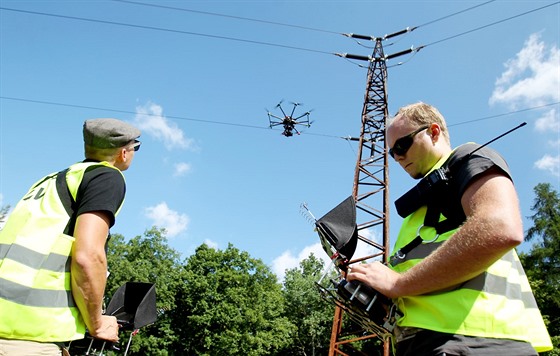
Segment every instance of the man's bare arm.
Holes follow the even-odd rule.
[[[103,301],[107,275],[107,262],[104,248],[109,229],[109,218],[103,212],[90,212],[78,216],[74,233],[75,240],[72,253],[71,271],[72,293],[90,334],[94,337],[111,341],[118,341],[118,325],[115,317],[106,316],[102,315]]]
[[[462,203],[467,219],[457,232],[428,257],[402,275],[379,263],[352,266],[347,278],[363,281],[389,297],[417,295],[436,291],[460,284],[480,274],[508,251],[523,241],[523,232],[517,196],[512,182],[502,174],[489,172],[474,181],[463,194]]]

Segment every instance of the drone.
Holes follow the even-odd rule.
[[[300,131],[297,130],[296,125],[301,125],[305,127],[310,127],[313,122],[309,122],[309,116],[312,111],[308,111],[296,117],[293,116],[297,106],[304,105],[296,102],[292,102],[293,106],[291,113],[287,115],[281,105],[283,101],[279,101],[281,102],[275,106],[283,113],[283,117],[277,116],[267,111],[268,116],[269,120],[270,128],[277,126],[282,125],[284,129],[282,135],[289,137],[293,136],[293,132],[299,135]]]

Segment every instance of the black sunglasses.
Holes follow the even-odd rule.
[[[135,152],[139,151],[141,144],[141,142],[137,140],[135,140],[134,145],[132,148]]]
[[[389,154],[393,159],[395,154],[402,156],[406,153],[413,144],[415,135],[428,128],[429,128],[429,125],[426,125],[419,128],[411,133],[396,140],[392,148],[389,149]]]

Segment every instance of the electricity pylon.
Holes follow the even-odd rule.
[[[373,253],[366,256],[355,256],[350,264],[372,259],[381,258],[382,262],[387,262],[390,248],[389,227],[388,150],[385,134],[388,116],[387,90],[386,86],[387,76],[386,60],[420,50],[413,48],[387,56],[384,53],[382,43],[386,39],[414,30],[408,29],[380,38],[353,34],[347,34],[348,37],[376,41],[371,57],[348,54],[336,54],[342,57],[357,60],[364,60],[369,62],[367,76],[366,90],[362,112],[360,138],[347,138],[359,143],[357,160],[355,171],[352,194],[356,202],[358,234],[358,239],[372,247]],[[346,336],[343,323],[344,312],[340,307],[336,306],[333,320],[329,356],[341,355],[348,356],[340,349],[344,344],[349,346],[353,343],[375,338],[376,334],[367,335],[368,331],[364,329],[362,337]],[[371,233],[368,229],[381,225],[382,237],[382,244],[370,239]],[[390,347],[387,340],[383,342],[383,355],[388,356]],[[348,335],[355,335],[355,332],[349,332]]]

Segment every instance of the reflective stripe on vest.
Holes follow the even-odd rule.
[[[45,257],[45,256],[32,250],[22,246],[2,244],[0,242],[0,255],[2,259],[11,249],[10,258],[19,263],[24,264],[31,268],[37,269],[41,268],[55,272],[59,271],[70,272],[70,261],[67,256],[55,253],[52,253]]]
[[[61,342],[84,338],[85,324],[72,298],[70,273],[71,253],[74,237],[63,233],[71,217],[61,201],[57,190],[56,173],[47,176],[35,184],[15,207],[4,227],[0,232],[0,338],[28,340],[43,342]],[[66,175],[68,190],[73,199],[76,199],[78,189],[86,169],[95,165],[101,165],[117,169],[107,163],[86,162],[72,165]]]
[[[551,350],[552,344],[528,281],[515,250],[511,250],[486,270],[486,272],[462,284],[444,290],[418,296],[397,298],[396,302],[404,316],[397,322],[400,327],[417,327],[447,333],[482,337],[512,339],[529,342],[539,352]],[[420,234],[424,242],[403,256],[391,255],[390,267],[401,274],[419,263],[439,247],[457,231],[457,229],[438,235],[433,227],[422,227]],[[394,250],[398,251],[415,238],[424,221],[426,210],[425,206],[404,219]],[[441,216],[440,221],[445,218]]]

